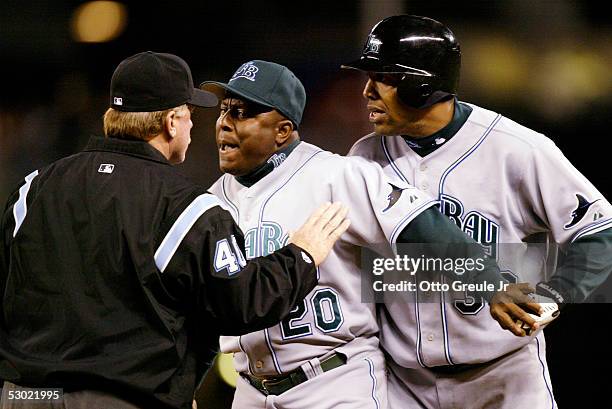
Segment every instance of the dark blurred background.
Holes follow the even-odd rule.
[[[357,58],[371,25],[389,15],[403,13],[426,15],[450,26],[462,44],[463,60],[460,99],[495,110],[552,138],[574,165],[610,199],[612,195],[611,171],[605,169],[609,160],[610,112],[612,105],[612,20],[604,2],[571,0],[435,1],[311,1],[307,2],[269,1],[93,1],[30,1],[2,0],[0,7],[0,62],[3,72],[0,105],[0,200],[2,204],[26,174],[56,159],[82,150],[90,134],[102,135],[102,115],[108,106],[108,86],[113,70],[123,58],[144,50],[174,53],[184,58],[192,67],[195,83],[210,79],[226,81],[241,63],[250,59],[268,59],[289,66],[304,83],[309,97],[301,133],[302,139],[338,153],[345,154],[354,141],[370,131],[361,90],[365,82],[363,74],[339,70],[340,63]],[[604,383],[609,378],[610,356],[604,328],[609,322],[607,304],[568,307],[563,318],[547,329],[549,366],[558,403],[563,408],[599,406],[607,396]],[[179,168],[198,182],[209,186],[219,175],[213,138],[216,109],[195,112],[192,142],[187,161]],[[229,408],[231,389],[213,371],[197,395],[201,408]],[[604,291],[593,298],[601,302],[609,302]]]

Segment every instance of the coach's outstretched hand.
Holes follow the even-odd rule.
[[[350,224],[350,220],[346,219],[348,208],[339,202],[332,204],[327,202],[316,210],[309,218],[298,230],[289,234],[289,242],[295,244],[308,252],[314,259],[315,264],[318,266],[323,262],[340,236],[346,231]]]
[[[534,331],[538,329],[538,325],[533,317],[529,316],[529,312],[539,316],[541,312],[541,306],[532,298],[528,296],[536,290],[527,283],[519,283],[517,284],[509,284],[504,291],[497,292],[492,298],[490,302],[490,311],[491,315],[503,329],[507,329],[517,336],[526,336],[527,332],[521,328],[521,323],[525,323]]]

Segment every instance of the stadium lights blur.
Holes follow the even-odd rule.
[[[466,46],[462,64],[462,85],[470,94],[506,103],[510,101],[525,105],[549,120],[558,120],[570,117],[580,112],[593,101],[604,98],[612,92],[609,70],[611,60],[604,46],[596,44],[589,46],[567,42],[559,42],[552,44],[523,45],[501,34],[472,33],[464,42]]]
[[[71,30],[73,39],[78,42],[95,43],[108,42],[119,36],[125,28],[127,21],[127,12],[126,8],[123,4],[113,1],[92,1],[83,4],[74,11],[71,21]]]
[[[518,86],[518,84],[529,84],[530,57],[528,50],[519,46],[514,41],[498,36],[474,38],[469,53],[466,57],[463,66],[467,77],[471,77],[481,92],[485,92],[491,96],[506,99],[511,96],[519,96],[525,92],[524,86]]]
[[[233,363],[233,359],[232,354],[227,354],[219,353],[216,359],[215,363],[216,369],[220,377],[225,383],[234,388],[236,387],[236,382],[239,375],[234,369]]]
[[[605,53],[594,49],[574,47],[551,50],[539,61],[539,68],[533,78],[533,87],[536,98],[533,98],[533,107],[549,120],[560,120],[589,108],[590,103],[600,98],[604,98],[612,93],[612,83],[610,75],[610,60]]]
[[[587,49],[558,49],[548,54],[541,62],[542,66],[541,72],[547,75],[541,75],[538,82],[543,87],[543,91],[556,98],[563,98],[569,103],[583,102],[608,95],[612,89],[612,81],[610,81],[609,61],[605,60],[603,53],[597,53]]]

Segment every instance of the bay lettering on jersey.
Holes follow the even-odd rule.
[[[476,211],[470,211],[464,215],[465,209],[463,204],[457,199],[449,195],[443,194],[440,197],[441,212],[457,225],[464,232],[482,246],[487,256],[497,260],[498,244],[500,229],[498,224]],[[454,307],[465,315],[473,315],[478,313],[484,306],[484,300],[480,297],[474,297],[466,292],[464,300],[454,300]]]
[[[464,217],[464,205],[457,199],[449,195],[441,194],[441,212],[454,222],[458,227],[477,242],[482,245],[487,255],[492,258],[497,259],[497,248],[500,228],[498,224],[480,213],[476,211],[470,211]]]

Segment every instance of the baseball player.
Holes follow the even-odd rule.
[[[341,157],[299,140],[298,130],[306,100],[304,87],[289,69],[274,63],[256,60],[241,65],[227,84],[216,82],[204,82],[200,88],[214,92],[222,99],[220,115],[216,123],[216,136],[221,170],[226,173],[211,188],[231,212],[245,233],[246,259],[266,254],[282,246],[290,233],[316,203],[332,199],[349,205],[352,224],[319,270],[319,285],[278,325],[239,337],[221,337],[222,352],[234,353],[235,367],[239,374],[233,408],[385,408],[387,400],[384,356],[379,349],[374,304],[362,301],[360,267],[361,247],[386,242],[385,255],[391,255],[391,245],[417,233],[414,227],[434,221],[440,225],[419,236],[422,241],[432,242],[440,231],[465,243],[468,238],[433,207],[436,201],[402,181],[391,183],[381,167],[364,159]]]
[[[453,33],[442,24],[426,17],[400,15],[383,19],[372,28],[360,58],[342,67],[367,71],[368,78],[363,93],[374,132],[355,143],[349,155],[367,158],[382,165],[388,176],[422,189],[438,200],[441,211],[467,234],[482,244],[490,256],[497,259],[508,281],[528,281],[536,286],[537,292],[559,303],[581,302],[608,277],[612,263],[609,247],[612,243],[612,206],[590,182],[574,168],[550,139],[497,113],[456,99],[460,67],[460,47]],[[442,294],[438,304],[420,304],[409,301],[385,305],[380,314],[381,343],[389,357],[389,405],[394,408],[552,408],[556,406],[547,367],[543,334],[519,337],[501,330],[489,314],[482,299],[461,294]],[[558,242],[564,254],[553,275],[546,269],[555,255],[551,248]],[[523,335],[517,328],[506,322],[505,327]],[[491,306],[491,315],[498,318],[497,306]],[[527,245],[533,241],[545,244]]]

